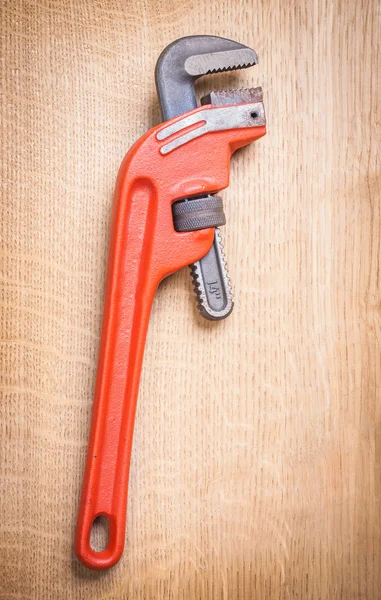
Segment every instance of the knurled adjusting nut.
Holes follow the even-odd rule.
[[[181,232],[193,231],[225,225],[226,220],[223,208],[223,203],[222,198],[216,195],[208,195],[204,197],[182,200],[173,204],[172,210],[175,230]]]

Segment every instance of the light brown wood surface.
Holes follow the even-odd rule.
[[[380,463],[381,398],[379,124],[381,7],[378,1],[295,2],[235,0],[83,0],[1,1],[1,138],[2,180],[0,251],[0,598],[6,600],[164,600],[285,600],[376,600],[381,598]],[[118,167],[130,144],[160,119],[153,75],[158,54],[173,38],[207,32],[235,39],[257,49],[261,64],[248,71],[211,77],[198,87],[201,92],[217,88],[263,85],[269,134],[233,158],[230,187],[224,194],[228,222],[223,235],[236,298],[234,313],[224,323],[206,323],[197,313],[186,269],[162,283],[156,298],[147,341],[136,424],[130,482],[126,550],[119,566],[102,575],[85,570],[73,556],[72,543],[85,457],[99,341],[111,201]]]

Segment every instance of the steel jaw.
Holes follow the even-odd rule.
[[[246,68],[257,64],[258,59],[255,51],[235,41],[215,36],[189,36],[177,40],[166,47],[158,59],[155,72],[156,84],[163,120],[168,120],[197,107],[197,100],[194,85],[195,81],[204,75]],[[190,266],[199,309],[202,316],[210,320],[220,320],[225,318],[231,313],[234,303],[220,232],[217,226],[225,223],[225,219],[219,220],[216,214],[214,240],[211,248],[205,256]],[[201,100],[202,104],[220,105],[262,102],[261,88],[244,90],[233,90],[213,92]],[[210,195],[202,198],[197,197],[198,204],[202,200],[210,204]],[[210,221],[205,221],[205,227],[210,226]],[[265,125],[262,105],[262,120]],[[193,198],[182,199],[191,202]],[[174,213],[175,228],[176,226],[176,217]]]

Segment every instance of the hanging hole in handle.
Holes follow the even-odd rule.
[[[100,515],[95,517],[93,521],[90,533],[90,545],[91,549],[95,552],[102,552],[106,550],[109,544],[110,530],[110,525],[109,520],[105,515]]]

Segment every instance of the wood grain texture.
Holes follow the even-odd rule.
[[[1,2],[1,134],[2,180],[0,256],[0,599],[155,600],[286,600],[375,600],[381,598],[380,479],[381,475],[380,184],[380,3],[373,1],[193,0],[42,0]],[[263,85],[268,123],[268,136],[237,154],[232,163],[231,186],[224,194],[228,224],[223,235],[236,296],[235,311],[225,323],[205,323],[195,310],[190,280],[186,270],[164,281],[157,294],[148,335],[134,441],[125,555],[117,567],[103,575],[86,571],[73,556],[72,543],[86,450],[99,340],[111,202],[117,169],[128,148],[146,129],[160,120],[152,73],[159,53],[174,38],[201,32],[230,37],[257,49],[261,63],[253,70],[209,78],[198,89]]]

